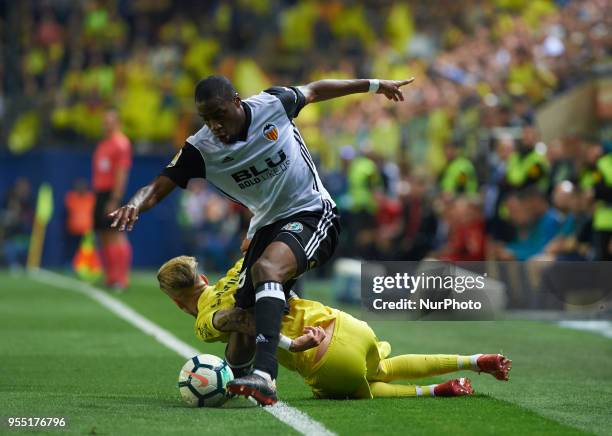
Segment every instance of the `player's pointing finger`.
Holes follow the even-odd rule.
[[[403,86],[411,83],[415,80],[413,76],[412,78],[399,82],[398,86]]]

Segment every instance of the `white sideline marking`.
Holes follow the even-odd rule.
[[[608,338],[612,338],[612,322],[608,321],[598,320],[576,321],[566,320],[568,321],[560,321],[559,324],[562,327],[569,328],[577,330],[587,331],[598,334],[602,335]]]
[[[35,269],[29,274],[31,278],[43,284],[47,283],[86,295],[96,301],[119,317],[183,357],[188,359],[201,353],[195,348],[182,341],[171,333],[143,316],[124,303],[105,292],[95,287],[66,276],[42,269]],[[303,435],[324,436],[336,435],[320,423],[314,420],[304,413],[290,406],[280,400],[276,405],[269,407],[263,407],[262,409]]]

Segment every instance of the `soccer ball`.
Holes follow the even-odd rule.
[[[182,399],[191,407],[220,407],[227,399],[225,385],[234,378],[231,370],[224,360],[216,356],[208,354],[204,354],[195,356],[184,364],[179,374],[178,385]]]

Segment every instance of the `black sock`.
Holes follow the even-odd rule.
[[[256,289],[255,320],[256,324],[256,352],[255,356],[254,369],[263,371],[269,374],[273,380],[277,377],[278,365],[276,354],[279,338],[280,329],[285,303],[285,298],[282,283],[271,281],[259,283]]]
[[[239,378],[248,375],[251,371],[254,360],[254,354],[251,355],[251,357],[245,360],[235,360],[235,356],[229,357],[227,352],[230,346],[229,343],[226,347],[225,356],[225,361],[232,371],[234,378]]]

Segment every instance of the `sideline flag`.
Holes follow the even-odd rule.
[[[47,182],[41,184],[38,193],[35,215],[28,254],[27,265],[28,269],[36,268],[40,267],[42,253],[47,225],[53,214],[53,193],[51,185]]]

